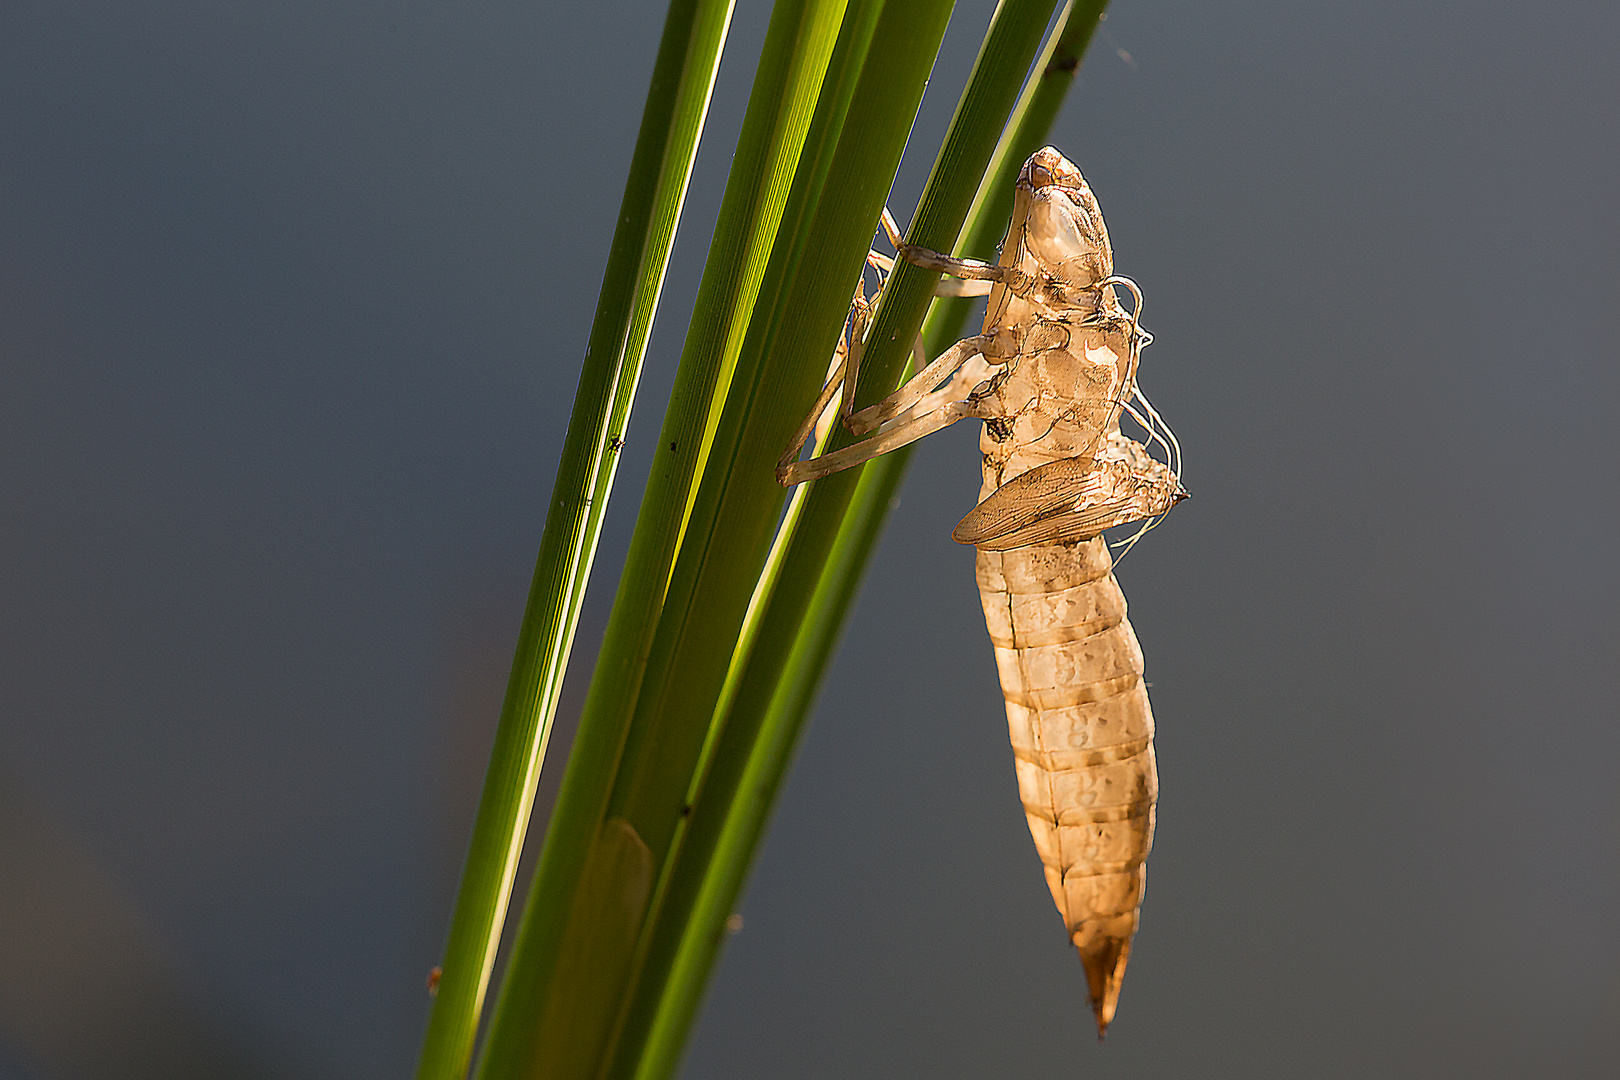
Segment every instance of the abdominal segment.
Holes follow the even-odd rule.
[[[976,554],[978,582],[1003,688],[1022,805],[1055,902],[1085,967],[1100,1033],[1112,1019],[1139,914],[1152,835],[1157,781],[1152,746],[1153,723],[1143,680],[1143,660],[1104,540],[1099,537],[1073,544],[1048,544]]]

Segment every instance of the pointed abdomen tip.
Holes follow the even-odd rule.
[[[1076,942],[1087,978],[1091,1001],[1097,1024],[1099,1041],[1103,1039],[1108,1025],[1114,1018],[1123,977],[1130,955],[1130,939],[1104,937],[1083,943]]]

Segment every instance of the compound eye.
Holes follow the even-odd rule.
[[[1102,246],[1092,237],[1089,222],[1080,208],[1062,190],[1038,192],[1032,198],[1026,225],[1026,245],[1046,272],[1069,284],[1084,287],[1098,280],[1096,258]]]

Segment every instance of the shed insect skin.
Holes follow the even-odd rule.
[[[1021,799],[1054,901],[1083,963],[1100,1039],[1113,1017],[1139,916],[1153,831],[1157,784],[1143,662],[1103,531],[1144,520],[1132,543],[1182,499],[1179,443],[1135,384],[1141,349],[1152,339],[1139,325],[1141,293],[1132,281],[1114,274],[1110,241],[1096,200],[1077,167],[1047,146],[1029,157],[1017,182],[1011,223],[997,263],[956,258],[906,244],[886,210],[883,225],[902,259],[964,280],[942,283],[941,295],[990,294],[981,333],[959,342],[889,397],[859,412],[851,409],[864,335],[874,305],[860,285],[825,388],[777,468],[778,479],[788,486],[854,466],[969,416],[983,419],[981,500],[953,531],[954,539],[977,547],[976,574],[1002,683]],[[846,427],[867,439],[819,457],[796,460],[809,435],[832,420],[836,397]],[[1119,421],[1126,412],[1146,431],[1146,443],[1122,434]],[[1119,288],[1133,294],[1131,310],[1119,304]],[[883,271],[888,260],[875,254],[869,262]]]

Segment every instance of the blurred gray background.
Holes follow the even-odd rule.
[[[1108,1043],[1094,1043],[1081,970],[1052,907],[1019,809],[993,665],[965,550],[948,537],[977,490],[975,432],[965,423],[923,445],[811,724],[687,1059],[685,1077],[1599,1077],[1620,1075],[1620,632],[1617,555],[1620,14],[1604,3],[1209,4],[1118,0],[1051,138],[1087,171],[1156,337],[1141,380],[1186,447],[1192,499],[1131,553],[1120,573],[1147,657],[1159,730],[1162,800],[1143,928]],[[440,946],[663,14],[660,3],[112,3],[12,0],[0,21],[0,1077],[402,1077],[412,1069]],[[768,10],[739,4],[562,710],[565,730],[577,715],[671,379]],[[992,7],[963,0],[891,205],[907,219]]]

